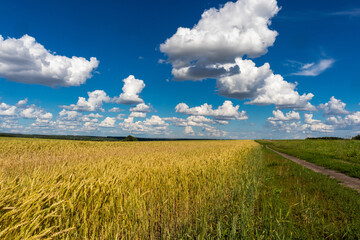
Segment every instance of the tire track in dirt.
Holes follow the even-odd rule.
[[[320,173],[321,173],[339,181],[339,184],[346,186],[355,190],[359,193],[360,193],[360,179],[352,177],[336,171],[328,169],[295,157],[284,153],[282,153],[272,149],[266,145],[266,148],[284,157],[285,158],[305,167],[315,172]]]

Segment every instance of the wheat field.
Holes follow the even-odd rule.
[[[259,177],[262,166],[261,147],[253,141],[188,141],[166,142],[97,142],[54,140],[0,138],[0,239],[194,239],[225,238],[250,236],[254,231],[254,206],[260,184]]]

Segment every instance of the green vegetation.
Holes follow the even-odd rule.
[[[359,194],[355,191],[344,187],[338,184],[337,181],[321,174],[316,173],[286,159],[281,157],[277,154],[268,150],[263,147],[264,153],[264,167],[262,179],[263,183],[257,203],[258,211],[258,217],[261,221],[262,226],[258,231],[264,231],[269,234],[271,238],[278,239],[360,239],[360,201]]]
[[[344,140],[270,140],[261,140],[260,143],[265,144],[274,149],[308,161],[327,168],[342,172],[350,176],[360,178],[360,141]]]
[[[131,135],[128,135],[127,137],[122,140],[125,141],[137,141],[139,140],[135,137]]]
[[[310,137],[306,138],[306,140],[345,140],[344,138],[336,137]]]
[[[352,138],[354,140],[360,140],[360,134]]]
[[[0,138],[0,239],[241,239],[287,239],[292,238],[303,239],[338,238],[358,239],[360,235],[360,199],[358,193],[339,185],[336,181],[303,168],[269,151],[253,141],[188,141],[166,142],[102,142]]]

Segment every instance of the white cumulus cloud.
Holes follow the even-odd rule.
[[[186,134],[191,135],[195,135],[195,133],[192,127],[190,126],[186,126],[184,132]]]
[[[16,106],[12,106],[5,103],[0,103],[0,116],[13,116],[17,114],[16,111],[17,107]]]
[[[129,117],[133,117],[144,118],[146,117],[146,113],[144,112],[131,112],[129,116]]]
[[[31,107],[26,108],[20,112],[20,117],[31,119],[52,119],[53,115],[51,113],[45,112],[41,109],[39,109],[33,106],[29,106]]]
[[[241,100],[246,99],[251,99],[251,101],[246,104],[265,105],[273,104],[280,108],[292,108],[296,110],[305,110],[314,111],[315,107],[308,102],[314,97],[312,93],[300,95],[295,89],[297,84],[290,83],[284,80],[282,76],[278,74],[274,74],[270,67],[271,66],[267,63],[260,67],[256,67],[254,62],[250,60],[244,60],[240,58],[236,58],[234,64],[227,64],[227,68],[236,66],[240,69],[239,73],[227,76],[222,76],[217,79],[217,85],[220,95],[232,98],[236,98]]]
[[[200,20],[192,29],[179,27],[176,33],[164,43],[160,45],[160,50],[169,57],[168,61],[173,65],[173,73],[176,78],[194,80],[207,78],[224,73],[224,69],[219,69],[213,66],[214,63],[228,63],[233,62],[236,57],[241,57],[245,55],[249,57],[257,57],[263,55],[267,52],[268,47],[272,46],[278,33],[269,29],[270,20],[279,10],[276,0],[239,0],[235,2],[228,2],[220,9],[211,8],[203,13]],[[187,69],[188,74],[178,74]]]
[[[88,92],[88,99],[87,101],[84,97],[80,97],[79,96],[77,104],[71,104],[70,106],[62,105],[60,107],[68,110],[75,111],[87,112],[92,111],[100,111],[104,112],[104,110],[102,107],[104,102],[108,102],[110,101],[110,97],[102,90],[96,90],[92,92]]]
[[[137,104],[135,107],[131,107],[130,110],[132,112],[141,112],[145,113],[147,112],[151,112],[151,108],[150,105],[146,105],[145,103],[139,103],[141,104]]]
[[[145,86],[143,80],[136,79],[133,75],[131,75],[122,81],[125,83],[122,89],[124,91],[121,93],[119,97],[116,97],[111,100],[119,104],[124,104],[129,105],[141,103],[143,102],[139,95],[142,91]]]
[[[114,107],[110,109],[109,108],[108,112],[120,112],[121,110],[121,109],[117,107]]]
[[[98,125],[101,127],[115,127],[116,118],[108,117],[107,117]]]
[[[190,108],[187,104],[183,103],[179,103],[175,108],[176,112],[182,113],[187,115],[202,116],[210,116],[216,118],[214,119],[223,120],[235,120],[233,119],[241,120],[245,120],[248,118],[245,111],[239,111],[239,105],[233,106],[233,104],[231,101],[227,100],[228,101],[224,101],[223,105],[218,107],[217,109],[213,109],[212,105],[210,105],[206,103],[200,106]]]
[[[322,123],[321,120],[317,120],[313,119],[313,114],[304,114],[304,122],[305,124],[303,126],[304,130],[308,130],[314,132],[334,132],[334,127],[331,125]]]
[[[359,111],[357,112],[351,113],[343,117],[337,116],[332,116],[326,119],[326,123],[333,126],[338,129],[347,129],[351,130],[358,129],[360,128],[360,113]]]
[[[22,100],[19,100],[17,104],[15,105],[19,107],[26,105],[28,103],[28,99],[26,98]]]
[[[152,118],[148,118],[143,121],[137,121],[135,122],[133,117],[129,117],[119,124],[120,128],[124,131],[127,131],[131,133],[138,133],[161,134],[165,132],[166,131],[169,124],[164,121],[161,117],[154,115],[150,117]]]
[[[329,101],[328,103],[322,104],[319,105],[319,109],[322,109],[325,116],[326,115],[344,115],[350,113],[345,109],[346,105],[347,104],[343,103],[340,99],[337,99],[333,96],[332,96]]]
[[[201,80],[209,78],[215,78],[219,95],[242,100],[249,99],[248,104],[263,105],[273,104],[280,108],[292,108],[296,110],[315,110],[316,108],[310,104],[313,94],[306,94],[300,95],[296,90],[296,84],[285,81],[281,75],[274,74],[267,63],[260,67],[256,67],[254,61],[242,59],[246,57],[251,58],[258,57],[267,53],[269,47],[273,45],[277,35],[276,31],[269,29],[271,18],[275,16],[279,10],[276,0],[239,0],[235,2],[229,2],[219,9],[213,8],[204,12],[200,20],[192,29],[180,27],[174,35],[161,45],[160,50],[168,56],[168,61],[173,65],[172,73],[177,80]]]
[[[289,112],[284,115],[285,114],[281,111],[279,110],[275,110],[272,112],[273,116],[274,117],[269,117],[268,120],[271,121],[292,121],[299,120],[300,118],[300,114],[298,112],[292,111]]]
[[[76,57],[74,56],[70,58],[65,56],[56,55],[37,42],[33,37],[26,35],[18,39],[14,38],[9,38],[5,39],[0,34],[0,77],[6,78],[7,80],[29,84],[39,84],[52,87],[61,86],[78,86],[85,83],[87,79],[91,78],[93,70],[97,68],[99,61],[94,57],[90,58],[90,61],[82,57]]]

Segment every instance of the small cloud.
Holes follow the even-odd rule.
[[[310,68],[314,66],[316,64],[314,63],[307,63],[309,64],[305,64],[304,67],[303,65],[301,69],[305,70]]]
[[[351,9],[342,11],[335,12],[330,15],[340,16],[344,16],[359,17],[360,15],[360,8],[353,8],[355,9]]]
[[[146,113],[144,112],[130,112],[132,113],[128,116],[131,117],[135,118],[136,117],[141,118],[145,118],[146,117]]]
[[[143,56],[139,56],[138,58],[139,60],[143,60],[145,58]]]
[[[291,121],[300,120],[300,114],[298,112],[292,111],[289,112],[285,114],[280,110],[275,110],[272,112],[273,116],[274,117],[270,117],[269,116],[268,121]]]
[[[110,109],[109,108],[108,112],[120,112],[121,110],[121,109],[117,107],[114,107]]]
[[[159,59],[158,62],[160,64],[162,64],[166,62],[167,61],[163,59]]]
[[[317,76],[324,72],[326,70],[330,68],[331,68],[335,61],[336,60],[329,58],[331,59],[321,59],[319,62],[315,63],[310,63],[302,64],[298,72],[292,74],[292,75],[305,76]]]
[[[147,105],[144,103],[140,103],[141,104],[137,104],[135,107],[131,107],[130,110],[132,112],[141,112],[145,113],[147,112],[151,112],[151,108],[150,104],[148,105]]]
[[[116,119],[121,120],[123,120],[125,115],[126,114],[118,114],[118,117],[117,115]]]
[[[185,133],[186,134],[191,135],[195,135],[195,133],[192,127],[190,126],[186,126],[184,131]]]
[[[26,105],[28,103],[28,99],[26,97],[25,99],[18,101],[19,102],[15,105],[19,107],[22,106]]]
[[[187,104],[183,103],[179,103],[175,108],[176,112],[181,113],[186,115],[199,116],[210,116],[217,120],[233,120],[235,119],[240,120],[244,120],[248,119],[248,116],[247,116],[245,111],[239,111],[240,106],[239,105],[233,106],[232,102],[228,100],[226,100],[223,104],[223,105],[218,107],[217,109],[213,109],[213,106],[206,103],[200,106],[192,107],[190,108]]]

